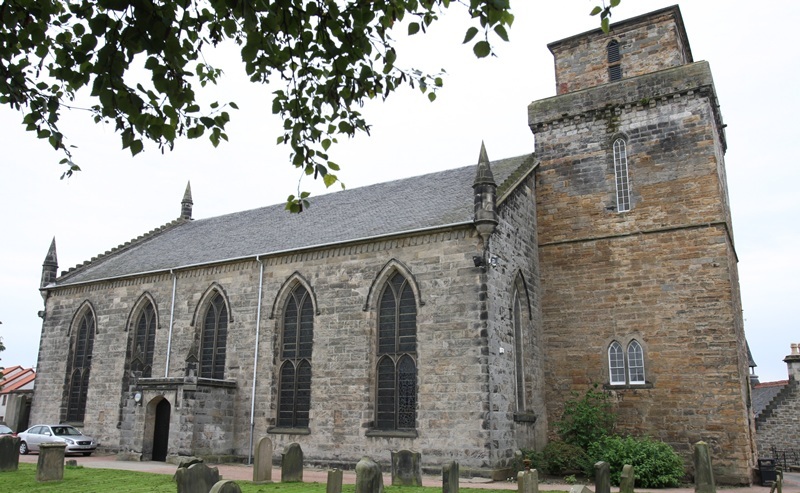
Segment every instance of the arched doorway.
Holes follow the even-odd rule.
[[[161,399],[157,405],[155,411],[155,419],[153,435],[152,461],[166,461],[168,447],[169,425],[171,410],[171,405],[167,399]]]

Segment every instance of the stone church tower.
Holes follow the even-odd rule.
[[[559,417],[566,397],[595,383],[612,393],[616,401],[619,431],[649,435],[669,443],[687,458],[692,444],[703,439],[712,446],[717,480],[728,483],[748,483],[753,454],[753,428],[750,420],[746,346],[741,309],[736,257],[727,193],[724,160],[727,141],[708,62],[694,62],[677,5],[612,25],[609,34],[596,30],[549,44],[555,59],[557,96],[532,103],[528,109],[530,126],[536,137],[536,196],[543,297],[542,302],[547,407],[551,420]]]
[[[746,351],[724,167],[725,135],[708,63],[693,61],[678,7],[672,7],[612,25],[611,33],[592,31],[553,43],[558,95],[529,105],[529,124],[536,137],[535,153],[492,161],[482,145],[477,164],[320,196],[303,214],[288,214],[280,204],[209,218],[194,218],[192,188],[187,184],[177,219],[57,275],[55,243],[51,244],[40,279],[45,305],[31,421],[73,423],[101,441],[101,449],[134,460],[160,460],[183,455],[238,459],[249,457],[255,439],[270,436],[277,450],[299,442],[308,465],[351,467],[365,454],[385,464],[391,450],[417,449],[428,472],[457,459],[463,473],[508,478],[517,449],[543,449],[567,399],[596,385],[614,398],[620,432],[651,436],[675,447],[690,465],[692,443],[703,440],[712,447],[716,478],[723,483],[749,483],[754,457]]]

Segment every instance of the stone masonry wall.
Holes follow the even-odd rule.
[[[537,170],[537,209],[545,348],[548,416],[551,422],[560,418],[563,403],[573,389],[582,392],[592,383],[609,384],[607,350],[613,339],[625,344],[636,337],[645,351],[646,386],[606,386],[615,397],[621,430],[654,436],[673,445],[691,465],[691,444],[702,439],[711,444],[716,476],[721,483],[748,483],[751,474],[753,440],[747,405],[747,364],[736,268],[725,191],[723,163],[724,143],[716,131],[720,120],[714,106],[713,86],[692,89],[686,80],[711,80],[706,68],[695,64],[530,104],[529,113],[540,164]],[[612,145],[616,138],[626,139],[632,210],[617,214]],[[670,86],[683,88],[668,97],[646,97]],[[603,96],[613,94],[610,105]]]
[[[772,448],[779,450],[796,449],[798,432],[800,428],[800,382],[791,379],[788,384],[773,401],[764,413],[764,417],[759,417],[757,424],[757,434],[758,454],[760,458],[773,458]]]
[[[470,469],[493,469],[489,431],[485,429],[486,377],[479,362],[485,357],[481,333],[480,270],[474,267],[471,256],[481,253],[480,240],[471,229],[463,229],[264,259],[264,269],[254,422],[256,441],[276,422],[275,350],[283,299],[289,288],[287,279],[303,279],[314,294],[318,313],[314,320],[310,435],[272,434],[277,452],[290,442],[300,442],[309,463],[354,463],[364,455],[372,455],[377,460],[388,460],[390,449],[424,450],[423,463],[437,465],[454,459]],[[134,449],[146,441],[141,413],[146,412],[148,400],[161,398],[152,393],[145,396],[145,406],[130,406],[130,388],[123,389],[126,350],[133,307],[145,292],[156,302],[158,321],[153,375],[180,379],[186,376],[186,358],[196,340],[201,298],[213,285],[224,291],[230,310],[225,379],[235,381],[235,390],[229,398],[234,415],[232,439],[216,448],[211,436],[194,436],[194,450],[247,455],[250,436],[250,412],[258,294],[259,263],[244,261],[177,272],[177,287],[169,369],[166,365],[173,277],[163,274],[52,290],[47,301],[32,419],[36,421],[57,421],[63,416],[66,365],[70,327],[81,304],[90,303],[96,315],[97,325],[84,428],[107,450]],[[418,326],[418,438],[365,437],[374,416],[375,306],[380,287],[373,282],[393,260],[406,267],[419,287]],[[185,453],[185,443],[173,437],[173,430],[184,430],[197,403],[167,391],[172,407],[169,453]],[[119,429],[127,430],[123,440]]]
[[[514,451],[522,448],[541,450],[546,443],[547,421],[544,394],[543,352],[542,347],[539,266],[536,242],[536,214],[533,177],[529,176],[502,205],[499,224],[489,243],[489,254],[498,256],[498,266],[488,267],[486,272],[487,288],[488,326],[495,328],[488,333],[488,348],[491,428],[491,440],[497,444],[497,461],[500,466],[507,466],[513,457]],[[516,396],[516,361],[513,313],[513,295],[515,288],[520,290],[520,297],[523,307],[521,320],[522,334],[525,405],[523,409],[517,409]],[[516,284],[519,276],[524,283],[522,287]],[[528,420],[520,419],[527,414]],[[502,346],[504,353],[498,352]]]
[[[599,30],[589,33],[576,36],[548,45],[555,58],[557,95],[576,91],[609,82],[607,55],[607,44],[614,39],[619,43],[619,49],[621,57],[622,77],[628,78],[682,65],[693,61],[677,9],[667,8],[658,15],[649,15],[645,18],[637,18],[613,24],[609,33],[603,33]]]

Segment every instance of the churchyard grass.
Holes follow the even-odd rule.
[[[34,493],[143,493],[175,493],[177,487],[169,475],[107,469],[72,467],[65,468],[63,481],[40,483],[36,482],[36,468],[34,464],[20,463],[18,471],[0,473],[0,491]],[[324,493],[327,486],[323,483],[278,483],[255,485],[245,481],[237,481],[243,493]],[[384,489],[389,493],[441,493],[441,487],[396,487],[388,486]],[[464,493],[508,493],[509,490],[471,489],[463,487],[459,490]],[[351,493],[355,491],[354,485],[345,484],[342,489],[343,493]]]

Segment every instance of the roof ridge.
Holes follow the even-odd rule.
[[[66,279],[88,267],[98,261],[103,260],[112,255],[120,253],[151,239],[162,233],[185,223],[192,222],[190,219],[180,217],[170,222],[149,231],[98,255],[93,257],[89,260],[83,262],[62,272],[58,279],[59,281]]]

